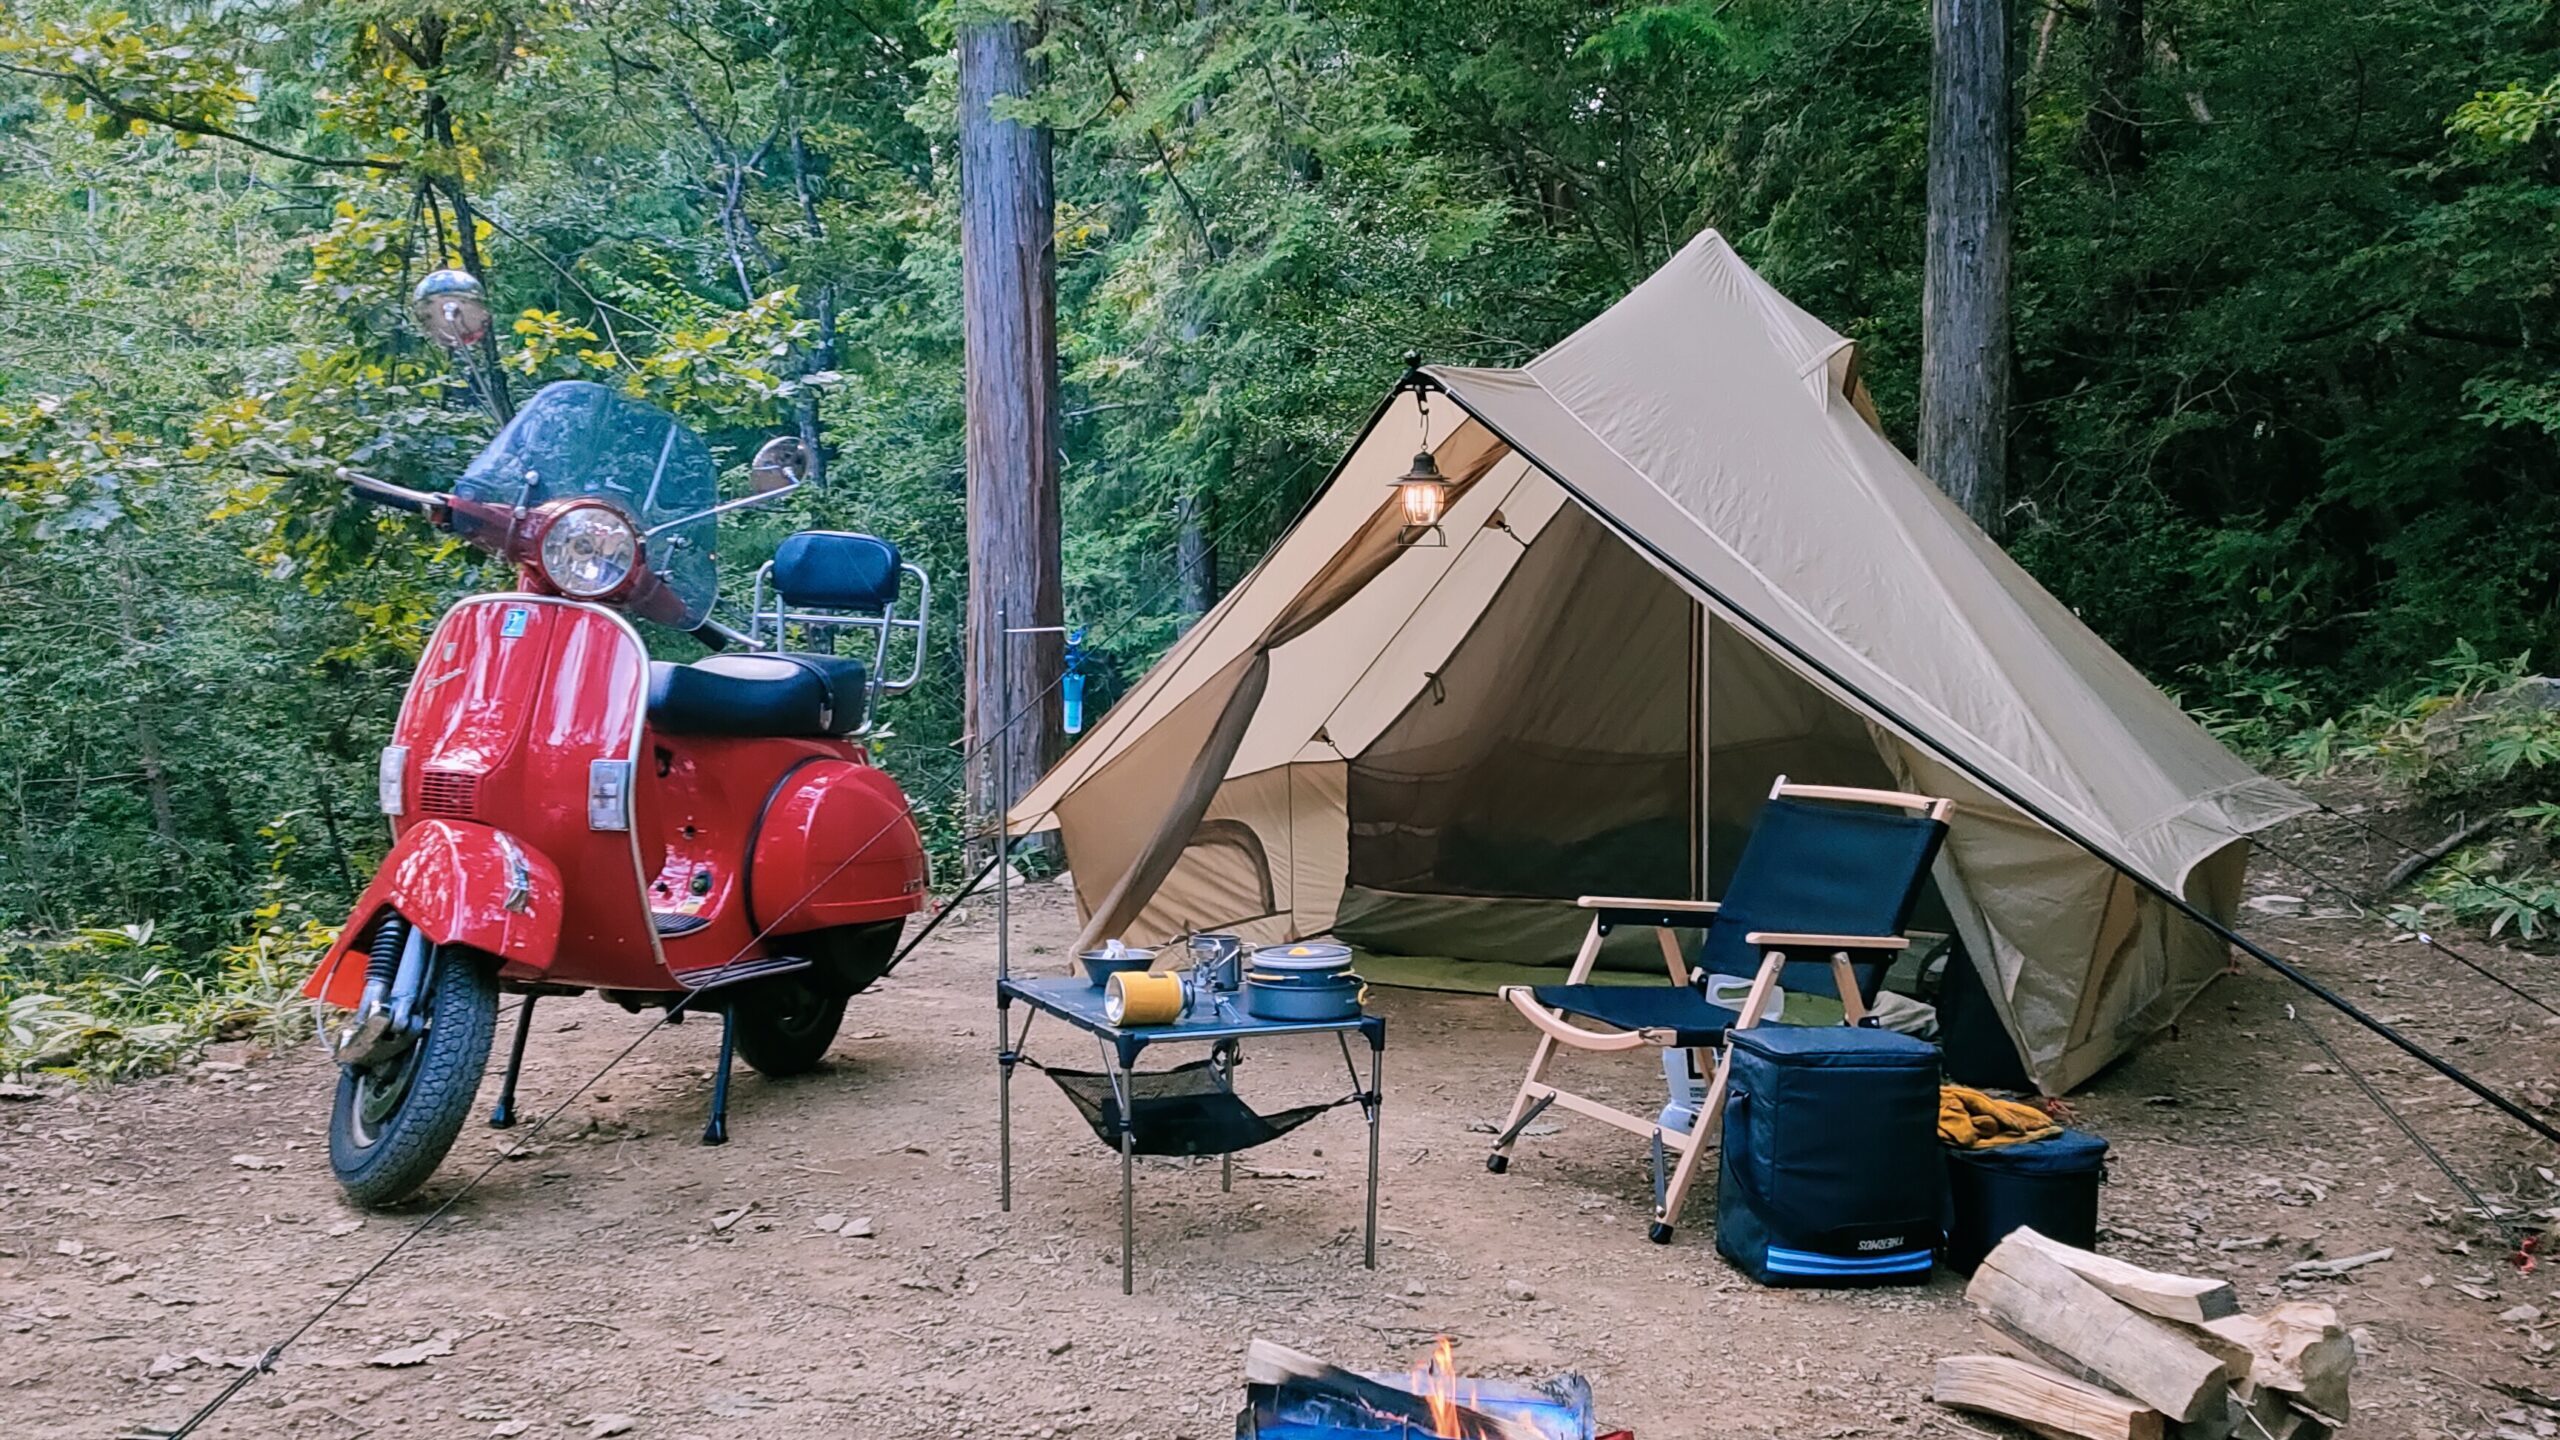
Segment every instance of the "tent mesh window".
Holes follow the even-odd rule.
[[[1204,1156],[1241,1152],[1275,1140],[1328,1111],[1356,1100],[1357,1096],[1265,1114],[1254,1111],[1233,1093],[1211,1058],[1157,1071],[1133,1073],[1126,1078],[1132,1101],[1134,1153],[1157,1156]],[[1075,1106],[1099,1140],[1116,1150],[1122,1141],[1120,1107],[1110,1075],[1041,1065],[1024,1059],[1048,1075]]]
[[[1349,766],[1349,881],[1360,888],[1409,894],[1566,899],[1588,893],[1688,896],[1695,888],[1695,719],[1689,693],[1698,648],[1692,601],[1580,510],[1567,510],[1549,524],[1472,630],[1409,708]]]

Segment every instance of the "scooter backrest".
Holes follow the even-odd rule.
[[[901,561],[897,547],[874,536],[847,532],[806,531],[793,534],[778,547],[772,563],[772,580],[782,600],[790,607],[829,610],[884,611],[898,600],[901,583]]]

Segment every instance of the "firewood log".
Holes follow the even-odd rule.
[[[1943,1405],[1990,1414],[2016,1422],[2042,1435],[2078,1440],[2163,1440],[2163,1421],[2159,1412],[2036,1363],[2012,1357],[1986,1354],[1948,1357],[1937,1362],[1932,1398]]]
[[[2168,1324],[2139,1313],[2099,1289],[2032,1242],[2020,1243],[2013,1234],[1988,1255],[1966,1291],[1967,1297],[2006,1338],[2074,1376],[2129,1396],[2175,1421],[2198,1421],[2224,1413],[2229,1373],[2223,1363]]]
[[[2244,1399],[2252,1398],[2257,1387],[2270,1389],[2296,1396],[2300,1405],[2341,1426],[2350,1418],[2349,1386],[2356,1357],[2353,1343],[2330,1305],[2308,1302],[2287,1302],[2263,1313],[2234,1315],[2204,1322],[2190,1331],[2205,1348],[2220,1357],[2240,1380]]]
[[[2013,1232],[2009,1239],[2035,1248],[2118,1300],[2148,1314],[2179,1322],[2199,1323],[2239,1313],[2236,1294],[2228,1281],[2157,1272],[2064,1244],[2025,1227]]]

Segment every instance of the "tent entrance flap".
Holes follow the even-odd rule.
[[[1693,896],[1693,739],[1688,689],[1693,602],[1578,509],[1569,507],[1544,528],[1456,649],[1385,730],[1349,761],[1349,885],[1389,893],[1563,899],[1607,891]]]

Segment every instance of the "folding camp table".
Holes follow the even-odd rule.
[[[1132,1103],[1136,1062],[1150,1044],[1204,1043],[1227,1065],[1214,1068],[1222,1089],[1241,1041],[1265,1037],[1334,1034],[1355,1087],[1360,1083],[1348,1040],[1355,1031],[1366,1039],[1371,1051],[1368,1084],[1337,1104],[1357,1101],[1366,1115],[1368,1137],[1364,1264],[1375,1269],[1384,1018],[1365,1014],[1329,1021],[1273,1021],[1251,1017],[1233,998],[1216,1014],[1188,1014],[1168,1025],[1114,1026],[1104,1014],[1105,991],[1079,976],[1016,979],[1006,975],[998,980],[1000,1103],[1000,1201],[1003,1209],[1011,1210],[1010,1086],[1015,1065],[1029,1062],[1022,1049],[1037,1015],[1046,1012],[1098,1038],[1113,1106],[1094,1121],[1097,1133],[1114,1127],[1121,1156],[1122,1277],[1124,1294],[1132,1292],[1134,1239],[1134,1174],[1139,1108]],[[1016,999],[1030,1007],[1018,1032],[1011,1030],[1009,1012]],[[1221,1191],[1232,1187],[1232,1149],[1222,1152]],[[1306,1118],[1332,1105],[1311,1107]]]

